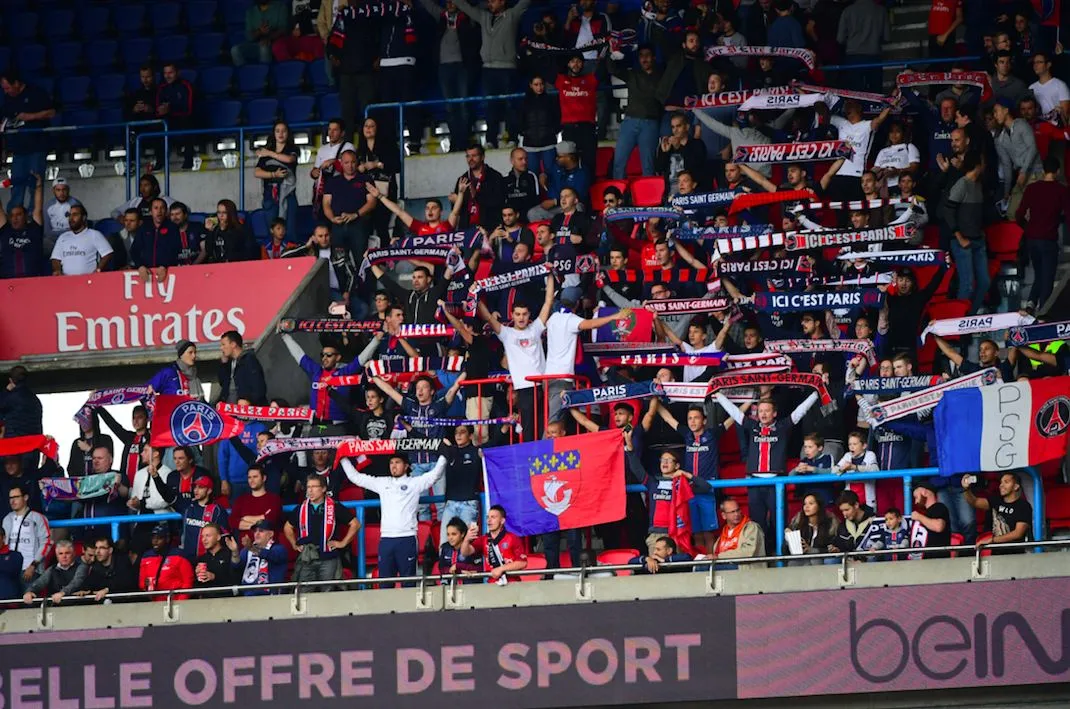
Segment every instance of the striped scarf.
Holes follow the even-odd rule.
[[[323,524],[320,551],[325,552],[330,551],[328,544],[334,535],[336,523],[334,501],[325,497],[322,502],[323,508]],[[312,503],[306,499],[301,505],[299,512],[299,535],[301,539],[308,539],[310,531],[310,522]]]
[[[787,95],[793,93],[793,88],[789,86],[762,89],[735,91],[716,93],[709,93],[701,95],[685,97],[682,102],[685,108],[694,109],[712,108],[730,106],[740,106],[753,96],[764,95]]]
[[[853,155],[853,148],[848,142],[840,140],[827,140],[823,141],[803,141],[791,143],[763,144],[740,146],[735,149],[732,162],[746,164],[779,163],[799,163],[843,159],[850,159]]]
[[[795,339],[766,341],[765,346],[767,351],[785,354],[819,353],[838,352],[865,356],[870,366],[876,365],[876,353],[872,341],[865,339],[839,339],[823,338],[821,339]]]
[[[938,404],[944,392],[957,389],[986,386],[996,383],[999,371],[995,368],[987,368],[977,372],[950,380],[909,395],[875,405],[869,410],[867,419],[871,425],[876,426],[907,416],[920,414],[930,410]]]
[[[834,403],[821,375],[807,372],[770,372],[762,373],[732,372],[719,375],[710,379],[708,383],[709,393],[715,393],[724,389],[741,387],[776,386],[784,385],[791,386],[804,386],[814,389],[819,395],[823,408],[827,410],[834,407]]]
[[[706,48],[706,60],[710,61],[716,57],[774,57],[795,59],[802,62],[810,71],[814,70],[816,66],[816,56],[814,52],[805,48],[754,46],[719,45]]]
[[[369,377],[381,377],[389,373],[401,373],[439,371],[456,372],[464,371],[465,358],[460,356],[451,356],[449,357],[422,357],[372,361],[367,364],[365,369]]]

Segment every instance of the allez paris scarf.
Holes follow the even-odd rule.
[[[998,370],[990,367],[971,374],[956,378],[903,397],[874,405],[870,408],[867,420],[873,425],[878,425],[910,415],[919,414],[931,409],[938,404],[944,392],[952,390],[972,387],[976,388],[993,384],[998,380]]]
[[[763,373],[787,371],[792,369],[793,363],[789,357],[783,354],[764,353],[740,354],[734,354],[726,355],[722,363],[726,370],[733,371],[739,371],[747,373]]]
[[[601,366],[643,366],[666,367],[682,367],[686,366],[699,367],[720,367],[724,354],[720,352],[691,354],[678,352],[672,353],[627,354],[599,358]]]
[[[323,520],[322,537],[320,545],[320,552],[329,552],[328,543],[334,535],[336,524],[336,518],[335,501],[325,497],[322,503],[323,509]],[[309,536],[310,528],[309,522],[312,504],[307,498],[301,505],[299,511],[299,537],[306,540]]]
[[[913,375],[915,376],[883,377],[878,376],[861,378],[847,385],[845,392],[849,394],[860,395],[881,395],[911,393],[923,390],[938,384],[942,381],[938,375]]]
[[[1070,338],[1070,320],[1049,323],[1040,323],[1022,327],[1012,327],[1008,333],[1008,343],[1017,347],[1040,343],[1045,343],[1063,339]]]
[[[816,66],[816,56],[813,51],[801,48],[758,46],[741,46],[728,45],[724,46],[711,46],[706,49],[706,60],[710,61],[716,57],[774,57],[795,59],[802,62],[811,72]]]
[[[829,310],[845,308],[880,308],[884,301],[884,293],[875,288],[860,288],[856,290],[834,291],[759,292],[753,295],[751,305],[753,309],[768,313],[782,313]]]
[[[854,152],[851,144],[841,140],[824,140],[822,141],[806,141],[789,143],[759,144],[737,147],[733,155],[733,162],[745,164],[774,163],[801,163],[830,160],[836,160],[841,158],[850,159]]]
[[[281,407],[242,405],[219,402],[215,409],[222,414],[229,415],[242,420],[269,421],[291,421],[312,422],[314,413],[310,407]]]
[[[562,392],[562,407],[571,408],[596,404],[604,404],[636,399],[646,398],[652,396],[664,396],[665,392],[660,383],[656,381],[634,382]]]
[[[837,256],[838,260],[850,261],[857,260],[876,261],[889,266],[938,266],[946,263],[946,253],[936,249],[917,249],[915,250],[863,252],[854,252],[844,253]]]
[[[766,233],[773,233],[773,225],[765,224],[747,224],[736,226],[695,227],[686,222],[673,232],[673,238],[679,241],[699,241],[731,236],[755,236]]]
[[[794,89],[789,86],[762,89],[733,91],[710,93],[694,96],[688,96],[683,99],[683,107],[689,109],[697,109],[736,106],[740,106],[754,96],[769,95],[789,95],[794,93]]]
[[[131,387],[117,387],[97,390],[92,393],[74,416],[74,420],[84,427],[89,425],[91,418],[91,409],[98,407],[112,405],[119,405],[138,402],[149,395],[149,388],[145,386],[133,386]]]
[[[720,296],[711,298],[647,300],[643,302],[643,308],[651,312],[661,315],[688,314],[723,312],[733,307],[734,303],[731,298]]]
[[[874,366],[877,362],[875,349],[871,340],[865,339],[840,339],[823,338],[819,339],[795,339],[766,341],[765,346],[767,351],[785,354],[819,353],[838,352],[865,356],[870,366]]]
[[[1028,315],[1022,315],[1016,312],[983,315],[965,316],[966,317],[935,320],[925,327],[920,336],[921,342],[924,343],[930,333],[943,337],[950,336],[992,332],[1014,327],[1020,327],[1027,326],[1035,322],[1035,317]]]

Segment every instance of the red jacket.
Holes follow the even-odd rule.
[[[139,589],[145,591],[152,591],[159,590],[163,591],[192,588],[194,583],[193,569],[189,561],[179,553],[177,549],[166,556],[162,557],[154,551],[150,551],[145,554],[140,562],[139,577]],[[184,594],[176,594],[174,600],[185,600],[189,596]],[[161,601],[166,599],[166,594],[154,598],[154,600]],[[160,568],[162,562],[164,568]]]
[[[596,105],[598,81],[594,74],[583,75],[574,77],[562,74],[555,79],[555,85],[559,92],[561,124],[576,123],[594,123],[596,119]]]

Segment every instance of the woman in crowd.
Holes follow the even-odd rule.
[[[296,216],[297,210],[296,181],[296,169],[298,161],[298,150],[295,146],[290,128],[284,121],[277,121],[273,127],[272,134],[265,147],[257,149],[256,154],[258,161],[255,168],[255,176],[263,182],[262,208],[267,212],[268,224],[277,217],[286,220],[287,234],[295,240],[297,232]]]
[[[829,514],[815,494],[808,494],[804,497],[802,509],[794,516],[787,530],[800,532],[804,554],[819,554],[829,552],[835,538],[838,527],[838,521]],[[788,563],[793,566],[820,565],[827,563],[835,563],[835,559],[798,559]]]

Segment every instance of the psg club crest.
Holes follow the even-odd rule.
[[[1024,329],[1020,327],[1014,327],[1009,329],[1008,334],[1008,338],[1011,344],[1016,346],[1020,346],[1024,343],[1026,338],[1025,336]]]
[[[1046,402],[1037,412],[1034,423],[1038,432],[1045,438],[1054,438],[1064,434],[1070,427],[1070,398],[1063,396],[1058,396]]]
[[[539,505],[555,516],[560,516],[568,510],[574,497],[578,495],[581,482],[580,473],[580,451],[572,450],[545,454],[532,459],[530,467],[532,492]]]
[[[173,438],[178,445],[196,446],[217,438],[223,433],[224,422],[218,413],[209,405],[200,401],[187,401],[176,406],[171,415],[170,426]]]

